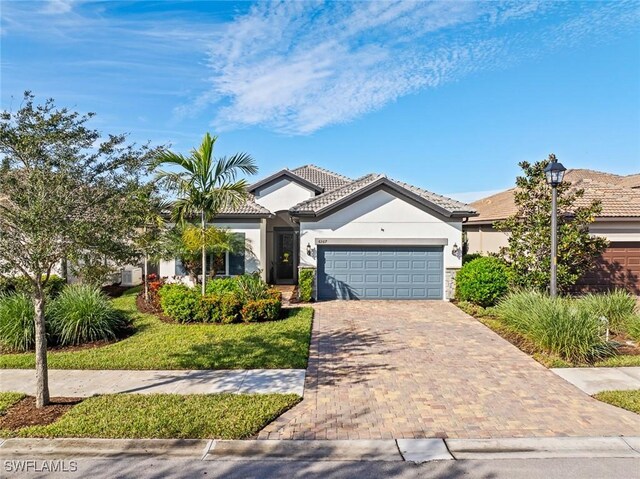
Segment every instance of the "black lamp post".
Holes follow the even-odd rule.
[[[557,297],[557,186],[562,183],[566,169],[562,164],[557,162],[556,155],[552,154],[549,156],[550,164],[544,169],[547,182],[552,187],[552,205],[551,228],[551,269],[550,292],[551,297]]]

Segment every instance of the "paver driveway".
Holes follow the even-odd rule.
[[[420,301],[336,301],[317,304],[304,400],[264,429],[258,437],[273,439],[328,439],[454,437],[471,438],[549,436],[640,435],[640,416],[596,401],[555,375],[484,326],[449,303]]]

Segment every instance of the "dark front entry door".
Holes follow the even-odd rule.
[[[276,231],[276,255],[275,259],[276,261],[275,270],[277,283],[285,284],[294,282],[295,262],[295,236],[293,231]]]

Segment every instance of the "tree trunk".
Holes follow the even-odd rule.
[[[201,293],[203,297],[205,295],[206,285],[206,254],[205,235],[206,231],[205,230],[206,227],[204,209],[201,214],[202,234],[202,278]]]
[[[45,318],[45,299],[42,285],[36,285],[33,301],[35,312],[35,348],[36,370],[36,407],[40,408],[49,404],[48,370],[47,365],[47,344]]]

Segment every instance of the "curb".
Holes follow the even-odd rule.
[[[179,458],[201,461],[253,461],[262,460],[285,461],[408,461],[418,463],[447,460],[577,458],[585,457],[618,458],[640,458],[640,436],[634,437],[570,437],[471,439],[443,439],[437,438],[421,439],[357,440],[249,440],[147,439],[30,439],[14,438],[0,441],[0,457],[37,458],[85,458],[94,457],[111,458],[134,457]]]
[[[84,439],[77,438],[45,439],[32,439],[12,438],[0,444],[0,457],[44,457],[51,458],[106,457],[159,456],[175,458],[187,458],[202,459],[212,441],[195,439]]]

